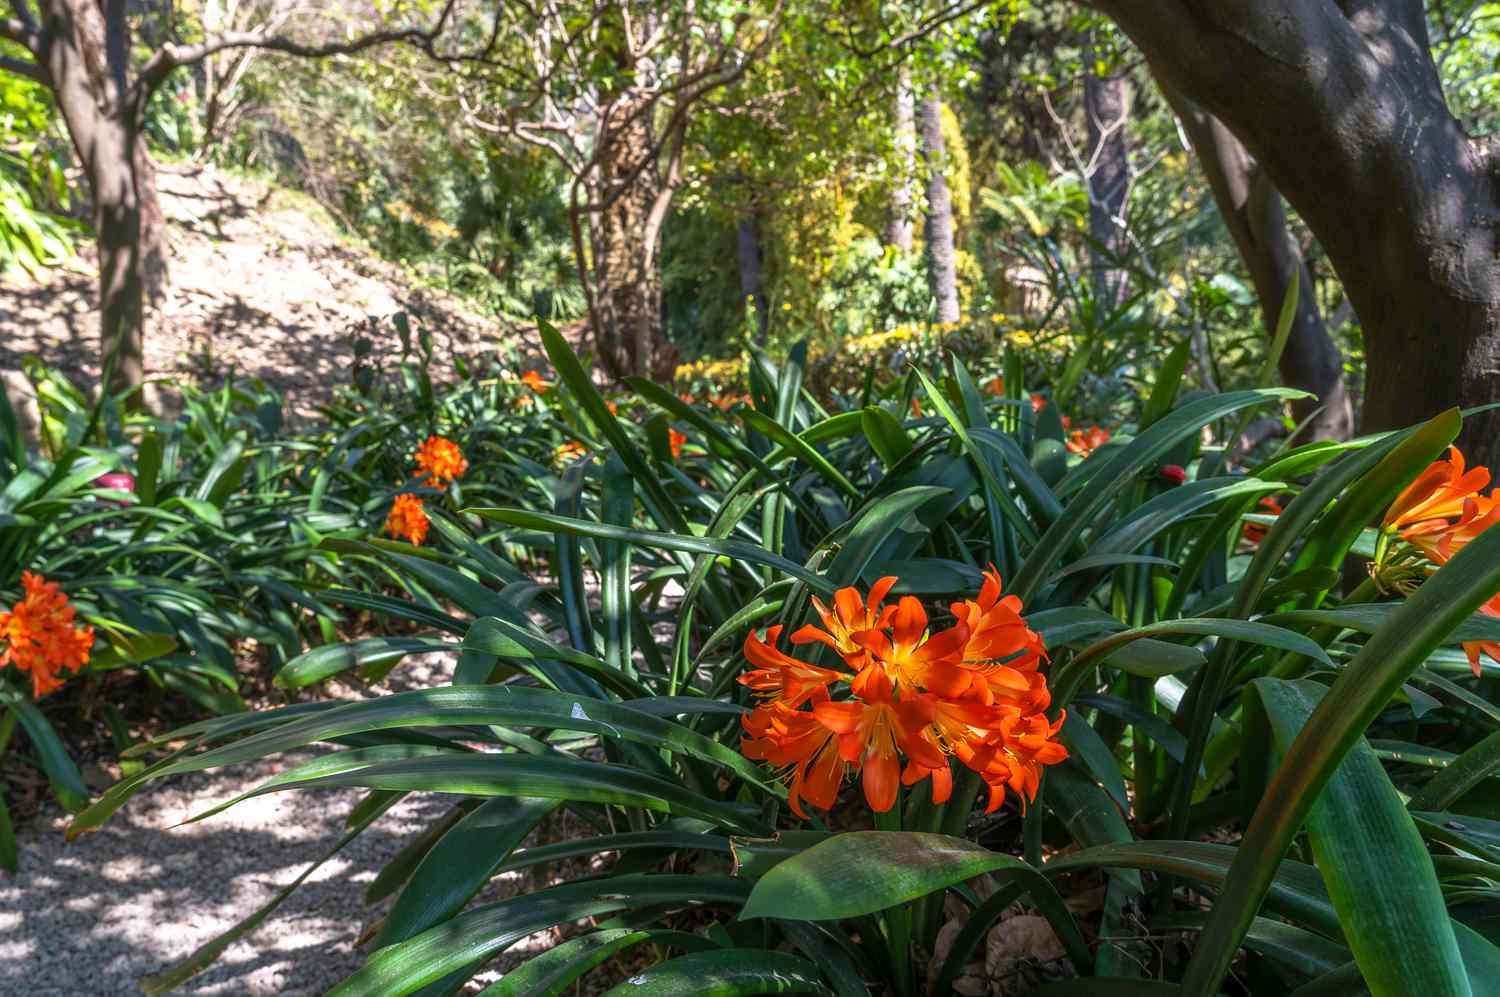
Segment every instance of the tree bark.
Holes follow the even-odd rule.
[[[1163,91],[1175,110],[1204,171],[1217,206],[1255,286],[1268,336],[1276,329],[1283,302],[1295,278],[1298,288],[1297,308],[1279,365],[1282,380],[1289,386],[1313,393],[1317,397],[1293,403],[1293,413],[1299,424],[1309,419],[1302,437],[1307,440],[1348,439],[1354,432],[1354,415],[1343,372],[1343,356],[1331,338],[1316,301],[1312,279],[1297,242],[1289,228],[1281,196],[1241,142],[1221,122],[1181,95],[1167,89]]]
[[[144,318],[148,294],[156,301],[164,291],[167,272],[163,217],[156,188],[155,171],[124,87],[128,40],[122,4],[114,0],[104,6],[84,0],[48,0],[43,7],[45,47],[39,56],[87,180],[92,200],[98,258],[101,353],[106,391],[116,394],[144,383]],[[137,392],[131,404],[142,402]]]
[[[753,212],[747,212],[738,219],[736,226],[736,241],[738,269],[743,302],[750,301],[755,311],[757,332],[763,336],[768,326],[768,303],[765,295],[763,277],[763,263],[758,219]]]
[[[635,114],[636,105],[622,100],[611,121],[602,122],[599,131],[598,177],[593,199],[602,206],[591,218],[595,324],[599,360],[610,377],[620,378],[633,375],[649,375],[660,381],[671,381],[678,356],[662,332],[662,289],[659,254],[662,197],[671,196],[657,163],[658,145],[652,136],[650,113]]]
[[[1195,100],[1234,132],[1310,228],[1329,257],[1363,325],[1366,348],[1366,393],[1361,422],[1367,432],[1406,425],[1455,405],[1472,406],[1500,400],[1500,185],[1500,146],[1490,140],[1470,138],[1448,110],[1430,53],[1423,5],[1361,0],[1316,4],[1285,0],[1227,4],[1196,0],[1094,0],[1140,47],[1163,82]],[[1492,411],[1467,419],[1460,440],[1473,462],[1500,465],[1500,413]]]
[[[885,244],[905,253],[911,251],[913,243],[912,202],[912,182],[915,171],[915,152],[916,148],[914,99],[907,67],[903,64],[899,70],[894,106],[894,128],[897,175],[890,195],[890,215],[884,235]]]
[[[928,258],[929,285],[936,304],[936,320],[943,323],[957,322],[961,316],[957,288],[953,217],[950,195],[945,176],[945,150],[941,127],[941,102],[934,88],[922,102],[921,115],[922,152],[926,168],[927,217],[925,231],[926,251]]]
[[[1129,95],[1125,75],[1098,76],[1091,54],[1085,59],[1089,67],[1084,76],[1084,105],[1087,141],[1086,151],[1091,166],[1086,177],[1089,204],[1090,272],[1093,297],[1102,312],[1118,308],[1127,298],[1127,272],[1120,264],[1128,244],[1123,216],[1130,180],[1126,127],[1129,111]]]

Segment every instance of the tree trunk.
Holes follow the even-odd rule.
[[[907,67],[903,64],[899,71],[895,100],[895,115],[894,128],[897,176],[891,190],[889,219],[884,235],[884,242],[904,253],[911,251],[913,243],[912,200],[912,181],[915,170],[915,151],[916,147],[914,99]]]
[[[591,218],[596,345],[600,362],[613,378],[647,374],[661,381],[671,381],[678,356],[662,333],[662,289],[659,254],[660,222],[655,209],[666,188],[656,161],[658,150],[651,132],[650,113],[632,114],[638,105],[622,101],[612,119],[599,127],[599,176],[594,199],[603,206]]]
[[[91,194],[98,255],[101,352],[106,392],[115,393],[139,386],[144,382],[144,326],[147,295],[162,295],[167,275],[163,217],[155,185],[155,172],[124,88],[128,41],[123,3],[113,0],[103,7],[88,0],[49,0],[42,8],[48,42],[39,56],[87,180]],[[131,404],[141,404],[138,392]]]
[[[934,88],[922,102],[921,125],[922,152],[927,172],[927,214],[925,234],[929,273],[929,285],[936,304],[936,319],[942,323],[953,323],[959,321],[960,311],[957,287],[953,217],[950,196],[945,176],[945,150],[941,127],[941,102]]]
[[[1298,306],[1279,366],[1284,383],[1317,396],[1292,405],[1298,423],[1311,419],[1303,433],[1305,440],[1348,439],[1354,432],[1354,415],[1343,372],[1343,357],[1331,337],[1318,307],[1311,275],[1288,225],[1282,200],[1264,172],[1224,124],[1176,92],[1165,90],[1199,159],[1218,208],[1248,270],[1260,302],[1263,321],[1269,335],[1275,331],[1284,299],[1295,277],[1298,287]]]
[[[1127,296],[1127,273],[1120,263],[1128,246],[1123,216],[1130,181],[1126,127],[1129,110],[1129,97],[1125,75],[1098,76],[1091,53],[1085,60],[1089,67],[1084,77],[1084,104],[1087,139],[1086,151],[1091,167],[1086,178],[1089,204],[1090,262],[1091,287],[1100,316],[1119,307]]]
[[[1500,146],[1487,139],[1471,139],[1448,110],[1430,53],[1423,6],[1386,3],[1311,4],[1290,0],[1220,6],[1198,0],[1094,0],[1138,44],[1165,83],[1195,100],[1232,130],[1311,229],[1328,255],[1363,325],[1366,349],[1366,393],[1361,422],[1367,432],[1406,425],[1456,405],[1473,406],[1500,400]],[[1467,418],[1460,440],[1472,462],[1500,466],[1500,411]]]
[[[746,213],[739,218],[736,225],[736,240],[738,269],[743,302],[748,300],[754,307],[758,335],[764,336],[768,322],[768,307],[763,284],[763,264],[758,221],[754,213]]]

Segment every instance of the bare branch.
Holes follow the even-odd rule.
[[[373,32],[345,41],[311,44],[262,31],[230,32],[194,45],[184,46],[168,43],[155,53],[142,68],[133,88],[132,99],[138,109],[143,109],[150,96],[175,68],[195,63],[220,51],[237,48],[253,48],[306,58],[318,58],[355,54],[378,46],[395,43],[413,44],[435,56],[433,44],[446,28],[456,0],[447,0],[431,29],[408,28]],[[454,56],[441,57],[450,61]]]

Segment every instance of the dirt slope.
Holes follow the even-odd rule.
[[[478,314],[459,300],[417,286],[408,274],[337,232],[327,215],[310,199],[207,167],[189,172],[161,172],[160,184],[171,244],[171,292],[163,307],[147,321],[146,361],[148,373],[216,385],[228,371],[259,378],[287,392],[291,410],[304,417],[338,384],[349,383],[354,335],[368,332],[370,316],[384,318],[405,309],[434,332],[436,360],[445,368],[454,354],[470,356],[492,349],[504,339],[530,339],[526,332]],[[17,370],[25,355],[36,355],[82,384],[98,383],[96,282],[87,247],[78,272],[54,270],[40,284],[18,270],[0,277],[0,372]],[[400,344],[389,322],[382,322],[376,352],[397,356]]]

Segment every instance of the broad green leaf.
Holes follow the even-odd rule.
[[[1361,739],[1343,759],[1308,814],[1307,827],[1313,853],[1366,984],[1377,997],[1412,993],[1468,995],[1469,983],[1432,862],[1420,834],[1373,751]],[[1252,683],[1267,717],[1278,754],[1285,753],[1327,690],[1318,684],[1262,678]]]

